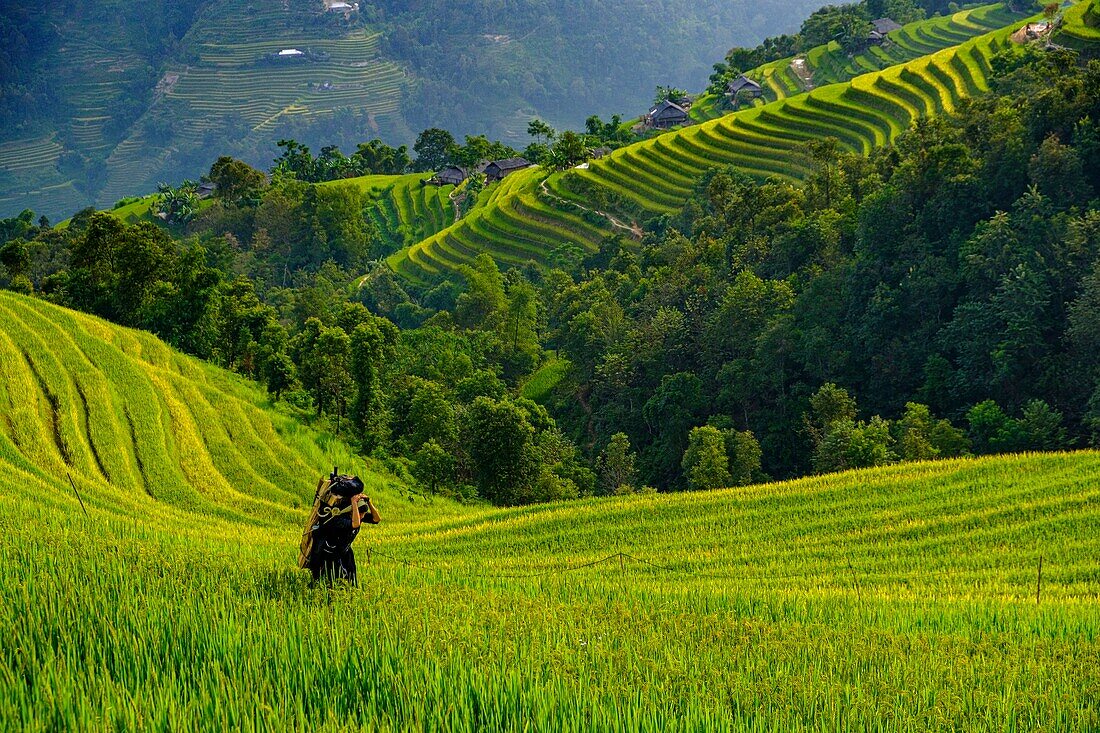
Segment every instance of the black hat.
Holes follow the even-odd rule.
[[[341,475],[334,479],[330,485],[330,491],[335,495],[346,499],[356,495],[362,493],[364,489],[364,483],[356,476]]]

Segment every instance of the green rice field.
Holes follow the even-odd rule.
[[[170,350],[153,337],[24,297],[0,292],[0,629],[0,728],[7,730],[762,731],[833,730],[1090,731],[1100,727],[1100,453],[1022,455],[912,464],[719,491],[597,499],[516,509],[496,509],[416,496],[391,476],[270,405],[259,387]],[[317,477],[335,463],[362,475],[384,518],[358,539],[359,587],[312,588],[295,565],[298,536]]]
[[[975,37],[1001,28],[1024,17],[1011,11],[1001,2],[957,11],[952,14],[913,22],[889,34],[887,43],[881,46],[873,46],[850,57],[836,42],[813,48],[801,58],[806,72],[815,87],[845,81],[865,73],[876,71],[960,44]],[[786,58],[767,64],[748,74],[763,84],[765,102],[796,95],[806,91],[806,86],[791,69],[794,59]],[[696,122],[704,122],[728,114],[730,110],[724,98],[705,94],[692,106],[691,115]]]
[[[355,185],[368,196],[371,202],[367,210],[367,216],[385,242],[388,249],[392,252],[425,239],[454,223],[456,214],[454,206],[449,197],[454,190],[453,186],[431,186],[424,183],[432,174],[428,173],[397,176],[375,175],[339,180],[320,185]]]

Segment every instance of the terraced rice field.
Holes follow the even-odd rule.
[[[25,201],[32,198],[36,203],[35,210],[39,213],[73,211],[80,205],[83,196],[74,186],[72,181],[67,179],[56,170],[56,164],[63,147],[51,135],[38,138],[12,141],[0,144],[0,177],[3,181],[0,197],[0,218],[18,213],[17,208]]]
[[[521,266],[530,262],[546,265],[558,247],[576,247],[582,252],[594,252],[611,230],[584,217],[581,210],[542,192],[539,188],[546,172],[534,167],[513,174],[483,191],[476,207],[453,225],[389,258],[390,265],[399,273],[415,280],[425,280],[455,272],[463,265],[470,264],[482,252],[488,253],[503,266]]]
[[[1063,24],[1057,36],[1057,42],[1079,49],[1089,49],[1095,53],[1097,44],[1100,44],[1100,3],[1095,0],[1084,0],[1074,6],[1065,10],[1063,14]]]
[[[340,185],[355,184],[372,200],[366,214],[387,244],[388,249],[393,252],[429,237],[455,223],[455,210],[449,196],[454,190],[453,186],[438,187],[422,184],[432,174],[412,174],[400,176],[375,175],[336,181],[320,185]]]
[[[0,532],[0,622],[8,642],[0,646],[0,730],[349,730],[503,731],[1024,730],[1092,731],[1100,725],[1100,487],[1100,453],[1086,452],[930,462],[719,491],[597,499],[512,510],[413,498],[393,477],[364,469],[343,446],[269,407],[260,388],[172,351],[154,338],[38,301],[0,292]],[[384,519],[357,539],[360,587],[312,588],[294,563],[300,528],[317,476],[334,463],[363,475]]]
[[[697,180],[706,170],[730,164],[758,179],[776,179],[797,185],[810,168],[802,147],[807,141],[834,136],[844,149],[861,155],[887,144],[919,118],[952,110],[959,100],[986,91],[990,57],[1010,44],[1012,14],[998,3],[907,26],[897,32],[891,50],[871,49],[877,59],[864,63],[875,70],[801,94],[788,59],[759,69],[776,100],[622,148],[582,169],[549,176],[534,169],[512,177],[468,217],[389,258],[392,269],[419,282],[448,275],[486,251],[502,265],[547,264],[556,248],[564,246],[592,252],[607,235],[626,232],[618,226],[644,216],[677,212]],[[838,54],[822,47],[815,61],[836,79],[851,75],[862,62],[854,58],[852,68],[836,67]],[[582,180],[609,194],[616,212],[591,213],[590,194],[581,190]],[[882,68],[896,59],[891,53],[916,59]]]
[[[52,180],[57,182],[43,182],[39,181],[29,184],[17,184],[13,186],[5,187],[5,195],[0,196],[0,216],[6,216],[8,211],[12,215],[19,214],[19,206],[25,206],[28,200],[34,202],[34,212],[41,216],[49,212],[75,212],[86,199],[84,194],[77,189],[71,180],[65,181],[58,175],[46,177],[47,181]]]
[[[67,132],[76,149],[86,156],[93,157],[105,155],[117,141],[118,132],[106,129],[117,112],[116,106],[127,94],[127,73],[140,67],[145,63],[138,55],[105,39],[90,37],[78,27],[66,31],[65,40],[57,52],[62,61],[57,65],[62,71],[57,81],[61,96],[72,111],[67,124]]]
[[[655,138],[617,151],[586,169],[567,174],[598,184],[641,210],[657,213],[673,213],[684,203],[696,178],[710,168],[731,164],[758,179],[776,178],[796,182],[806,171],[806,159],[800,148],[804,142],[825,137],[837,138],[842,148],[861,155],[887,143],[919,118],[953,110],[958,100],[986,90],[991,55],[1009,46],[1009,27],[894,67],[859,76],[846,83],[833,84]],[[569,188],[568,176],[560,184]]]
[[[405,75],[399,67],[382,59],[378,49],[379,34],[361,30],[347,31],[332,15],[319,19],[313,11],[303,14],[275,3],[260,6],[211,6],[185,39],[197,52],[200,62],[175,71],[180,79],[167,90],[167,99],[186,103],[194,112],[193,118],[239,113],[255,130],[269,129],[281,115],[309,115],[329,113],[341,107],[381,115],[397,111]],[[286,48],[328,56],[326,61],[290,60],[268,63],[263,59]]]
[[[58,122],[55,135],[27,141],[10,139],[8,130],[0,130],[0,172],[13,174],[0,180],[0,218],[27,206],[54,219],[70,215],[88,201],[87,195],[77,190],[70,178],[56,170],[57,158],[65,147],[93,161],[105,159],[122,135],[123,126],[111,126],[112,117],[117,117],[131,93],[130,88],[147,62],[113,36],[93,35],[88,26],[111,27],[103,18],[116,16],[125,3],[120,0],[104,0],[96,3],[87,3],[72,13],[61,14],[49,20],[58,24],[60,41],[50,49],[56,71],[49,79],[49,91],[66,109],[66,118]],[[24,147],[13,160],[11,149],[24,143]]]
[[[183,146],[200,147],[206,135],[235,119],[248,126],[251,140],[268,137],[280,122],[293,118],[305,119],[342,112],[365,114],[376,129],[363,130],[363,139],[385,132],[400,118],[399,108],[406,77],[401,67],[380,57],[378,34],[359,30],[349,31],[338,24],[325,26],[313,10],[301,17],[277,2],[259,6],[211,5],[184,40],[197,56],[197,62],[168,69],[162,79],[162,98],[152,110],[167,106],[176,121],[177,139]],[[136,182],[144,182],[145,190],[155,185],[150,172],[162,166],[172,151],[150,144],[138,128],[112,152],[107,162],[108,179],[98,204],[109,207],[115,200],[134,193]],[[287,48],[327,56],[326,60],[286,60],[271,63],[265,58]]]
[[[835,42],[812,49],[801,58],[806,72],[813,80],[813,85],[818,86],[847,81],[857,76],[906,62],[962,43],[970,39],[1001,28],[1025,16],[1011,12],[1002,2],[959,11],[954,14],[913,22],[889,34],[889,43],[873,47],[849,57]],[[765,90],[764,101],[773,101],[803,93],[807,87],[792,70],[793,59],[784,59],[764,65],[748,74],[761,83]],[[730,110],[724,98],[706,94],[693,107],[691,114],[694,121],[703,122],[728,114]]]
[[[40,168],[50,168],[55,164],[63,148],[52,135],[44,137],[26,140],[17,140],[0,144],[0,172],[13,173],[20,173]]]

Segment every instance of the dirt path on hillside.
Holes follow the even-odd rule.
[[[790,66],[791,70],[801,83],[805,92],[815,88],[815,86],[812,73],[808,67],[804,57],[799,56],[792,59]]]
[[[461,217],[460,207],[454,195],[457,191],[457,187],[447,194],[447,196],[452,205],[454,217],[453,223],[457,223]]]
[[[607,220],[614,227],[629,232],[632,238],[639,241],[642,239],[644,232],[637,223],[625,224],[613,216],[605,212],[590,208],[573,201],[566,200],[551,192],[546,185],[546,178],[540,182],[540,188],[543,193],[557,201],[576,208],[593,213]]]

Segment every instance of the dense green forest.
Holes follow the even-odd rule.
[[[921,121],[891,146],[866,157],[846,154],[829,138],[805,146],[811,173],[804,186],[749,180],[731,169],[710,171],[681,212],[651,220],[642,243],[609,236],[598,252],[566,269],[514,268],[503,272],[485,255],[461,279],[417,286],[371,259],[383,233],[361,215],[368,196],[350,183],[314,185],[296,179],[285,149],[270,181],[240,163],[232,166],[240,186],[224,185],[217,203],[168,229],[86,210],[62,230],[26,215],[1,224],[3,285],[154,332],[179,348],[262,381],[276,398],[347,437],[429,490],[509,504],[594,493],[702,488],[918,458],[1095,444],[1100,434],[1100,377],[1094,356],[1100,337],[1100,223],[1096,195],[1100,180],[1100,63],[1081,64],[1073,52],[1027,49],[1002,52],[993,61],[992,91],[940,119]]]
[[[374,136],[392,145],[411,144],[418,130],[439,126],[458,136],[485,134],[517,146],[527,142],[526,125],[536,115],[558,126],[578,126],[591,114],[640,113],[656,84],[703,87],[711,61],[732,44],[755,43],[767,35],[794,30],[795,18],[817,7],[815,0],[720,3],[668,0],[504,2],[500,0],[404,3],[363,1],[354,13],[330,12],[321,0],[241,4],[216,0],[134,3],[121,0],[77,0],[62,4],[2,3],[0,27],[0,217],[29,207],[58,220],[91,203],[105,209],[120,199],[153,189],[160,181],[195,178],[212,164],[215,151],[262,166],[276,154],[276,141],[292,137],[316,149],[337,144],[347,152]],[[279,58],[280,50],[299,50],[299,56]]]

